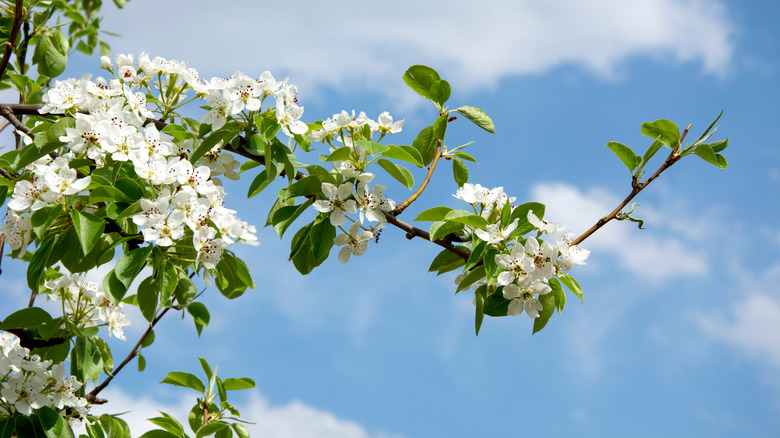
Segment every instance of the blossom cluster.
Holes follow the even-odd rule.
[[[0,391],[0,418],[17,414],[30,416],[33,410],[48,407],[56,410],[70,421],[73,426],[78,425],[87,413],[87,403],[85,399],[74,394],[83,386],[75,377],[67,374],[63,363],[52,364],[52,360],[43,360],[37,355],[30,355],[29,349],[22,347],[16,337],[4,332],[0,332]]]
[[[308,134],[311,140],[329,144],[331,153],[335,151],[338,143],[351,149],[348,160],[333,162],[334,172],[347,181],[337,186],[327,182],[322,183],[321,189],[325,198],[314,202],[313,207],[321,213],[329,213],[330,223],[337,227],[345,226],[347,214],[359,213],[359,222],[350,218],[353,224],[334,239],[335,244],[343,247],[339,253],[338,258],[341,263],[346,263],[352,255],[359,256],[365,253],[369,242],[378,238],[379,231],[384,228],[385,214],[391,212],[396,206],[394,201],[384,197],[386,186],[376,183],[373,189],[367,185],[374,179],[374,174],[365,171],[368,165],[372,163],[366,150],[357,145],[358,140],[371,140],[374,134],[379,133],[379,141],[387,134],[394,134],[401,131],[405,121],[394,121],[392,116],[386,111],[381,113],[375,121],[362,112],[355,116],[355,111],[349,112],[343,110],[322,122],[323,128]],[[362,227],[365,219],[378,224],[371,227]]]
[[[495,279],[494,284],[502,288],[503,297],[510,301],[507,314],[518,315],[524,312],[530,317],[537,318],[543,307],[537,296],[552,292],[549,282],[551,278],[571,269],[576,264],[583,265],[591,252],[572,244],[574,233],[568,232],[562,233],[566,227],[560,227],[555,223],[540,219],[532,210],[527,211],[526,219],[537,231],[537,236],[529,236],[524,239],[513,234],[518,226],[519,218],[515,219],[509,224],[502,225],[500,216],[505,204],[513,202],[516,198],[507,196],[501,187],[488,189],[478,184],[467,184],[462,186],[454,196],[472,205],[477,213],[489,221],[487,230],[476,229],[472,230],[476,238],[492,245],[500,251],[495,257],[494,261],[500,271]],[[542,237],[552,237],[551,241],[543,240]],[[455,280],[458,284],[462,277]]]
[[[125,340],[123,328],[131,324],[124,312],[122,303],[113,303],[104,292],[101,284],[87,281],[84,275],[80,274],[71,274],[44,281],[44,285],[49,291],[48,296],[51,300],[61,302],[64,313],[72,323],[81,329],[98,325],[98,320],[108,325],[109,335]]]
[[[225,247],[236,242],[257,244],[256,228],[237,218],[235,211],[223,206],[225,191],[216,175],[224,175],[230,179],[238,179],[238,162],[218,144],[195,164],[188,160],[190,150],[197,147],[200,140],[186,139],[177,143],[166,138],[149,118],[155,115],[147,104],[146,93],[158,92],[155,101],[162,102],[169,96],[164,108],[175,108],[191,90],[209,103],[217,93],[227,99],[223,107],[212,106],[202,120],[216,128],[225,124],[225,118],[244,110],[259,110],[259,98],[273,95],[284,110],[278,114],[285,132],[300,133],[302,128],[292,113],[302,112],[302,107],[296,107],[296,86],[278,82],[267,71],[257,81],[237,72],[230,79],[216,78],[204,83],[195,70],[180,62],[150,57],[142,53],[136,67],[130,55],[118,55],[114,63],[104,58],[101,64],[115,76],[111,80],[83,78],[59,81],[44,96],[45,106],[39,111],[74,114],[75,126],[58,139],[67,144],[67,150],[54,159],[46,156],[27,167],[31,177],[16,184],[8,208],[6,224],[1,227],[12,249],[26,248],[30,241],[31,226],[28,214],[56,201],[65,203],[64,196],[78,194],[89,187],[91,179],[68,166],[73,159],[89,158],[98,167],[128,163],[153,195],[139,201],[143,211],[131,217],[135,224],[143,227],[141,232],[146,242],[166,247],[188,234],[198,254],[197,261],[207,269],[214,269]]]

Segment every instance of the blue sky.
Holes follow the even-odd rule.
[[[124,35],[110,42],[115,51],[186,60],[205,77],[231,75],[236,69],[255,77],[266,69],[297,84],[307,120],[323,119],[343,109],[365,111],[373,118],[386,109],[407,124],[392,142],[406,145],[436,114],[399,80],[406,67],[417,62],[433,66],[454,85],[451,106],[476,105],[492,116],[498,132],[492,136],[458,120],[447,134],[452,146],[475,140],[469,150],[481,163],[470,168],[470,182],[502,187],[520,202],[534,200],[548,204],[547,217],[580,233],[614,208],[629,190],[628,172],[604,144],[612,139],[642,150],[649,144],[639,131],[640,123],[666,117],[698,134],[723,109],[718,138],[729,136],[728,169],[724,172],[694,157],[679,162],[638,197],[638,213],[649,229],[640,231],[631,223],[611,223],[582,244],[592,252],[587,265],[572,271],[586,292],[584,304],[572,299],[541,333],[531,336],[532,321],[525,316],[486,320],[479,337],[474,337],[471,298],[466,292],[454,296],[453,275],[433,276],[426,269],[437,250],[394,229],[384,230],[380,244],[343,266],[334,258],[304,278],[286,260],[290,243],[267,228],[260,233],[261,246],[236,249],[252,270],[258,289],[230,302],[211,289],[204,296],[213,320],[199,340],[189,319],[171,318],[161,324],[155,344],[145,351],[148,371],[122,373],[105,394],[116,412],[126,410],[135,430],[146,428],[141,420],[166,409],[184,419],[192,402],[187,391],[156,385],[169,370],[200,371],[195,356],[207,358],[226,377],[252,376],[259,388],[237,398],[243,417],[256,423],[257,437],[341,437],[606,436],[777,436],[780,432],[780,234],[780,146],[775,129],[780,113],[780,33],[775,22],[780,12],[772,2],[693,0],[579,2],[575,0],[466,3],[462,1],[397,2],[393,4],[286,2],[283,9],[277,4],[237,1],[222,9],[196,2],[132,0],[121,13],[108,6],[104,28]],[[444,166],[420,201],[402,216],[407,222],[424,209],[436,205],[458,206],[450,170]],[[247,179],[228,189],[242,218],[261,226],[270,203],[268,194],[244,201]],[[4,259],[2,309],[25,304],[23,266]],[[126,344],[112,343],[117,358],[127,351],[144,328],[137,314]],[[98,72],[96,60],[76,58],[65,75]],[[400,202],[408,193],[389,182],[388,196]]]

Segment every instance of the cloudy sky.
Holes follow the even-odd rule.
[[[399,80],[409,64],[434,66],[453,86],[452,106],[479,106],[494,118],[497,133],[492,136],[458,120],[447,134],[452,145],[475,141],[468,149],[481,163],[470,168],[470,182],[502,187],[521,202],[532,200],[547,204],[547,217],[580,233],[614,208],[630,189],[627,169],[604,145],[613,139],[643,151],[649,144],[639,131],[640,123],[665,117],[698,133],[723,109],[718,138],[729,137],[726,172],[693,157],[679,162],[639,196],[637,211],[648,229],[639,231],[633,223],[611,223],[582,244],[592,252],[587,265],[572,271],[586,292],[584,304],[573,298],[542,332],[531,337],[532,321],[526,316],[486,320],[479,337],[474,337],[472,298],[465,293],[454,296],[453,275],[433,276],[425,271],[437,249],[389,228],[366,255],[341,266],[334,258],[304,278],[286,261],[290,243],[264,228],[259,247],[237,249],[249,265],[259,288],[229,302],[212,289],[203,295],[213,319],[199,339],[188,319],[171,318],[160,325],[156,343],[145,351],[148,371],[121,374],[106,393],[112,413],[125,411],[136,432],[150,427],[142,421],[165,409],[183,420],[193,401],[192,394],[156,384],[172,369],[200,373],[196,357],[207,358],[224,377],[252,377],[258,390],[236,395],[236,404],[258,436],[319,438],[520,436],[779,436],[780,427],[780,230],[780,145],[775,132],[780,115],[780,33],[776,22],[780,8],[769,1],[700,0],[480,1],[312,2],[212,2],[132,0],[122,12],[107,4],[103,28],[123,35],[109,40],[114,51],[186,60],[205,77],[231,75],[236,69],[255,77],[266,69],[297,84],[306,120],[323,119],[343,109],[365,111],[373,118],[386,109],[407,124],[392,142],[407,145],[436,114]],[[445,166],[405,220],[434,205],[457,207],[451,173]],[[9,309],[26,304],[24,267],[5,259],[0,308]],[[263,225],[270,197],[242,200],[248,181],[230,187],[230,204],[245,219]],[[145,327],[137,314],[126,344],[112,343],[115,357],[125,354]],[[65,75],[98,72],[96,59],[75,58]],[[387,196],[402,201],[408,193],[390,183]]]

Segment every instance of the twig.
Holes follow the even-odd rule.
[[[429,233],[413,226],[400,220],[391,213],[385,213],[385,215],[387,222],[407,232],[406,237],[410,240],[416,237],[420,237],[446,249],[467,261],[469,257],[469,253],[461,247],[452,244],[451,240],[448,240],[446,237],[431,241]]]
[[[677,144],[669,156],[656,172],[645,181],[641,183],[636,184],[626,198],[608,215],[600,219],[589,229],[572,242],[571,245],[577,245],[583,241],[611,220],[616,219],[622,209],[638,194],[653,181],[663,172],[681,159],[679,152],[680,147],[692,125],[689,124],[682,134]]]
[[[16,130],[27,134],[31,129],[22,123],[15,116],[14,112],[11,108],[11,105],[4,105],[0,105],[0,115],[7,119]]]
[[[16,0],[14,8],[14,20],[4,53],[2,59],[0,59],[0,79],[2,79],[7,67],[16,42],[21,24],[22,18],[22,8],[23,0]]]
[[[0,234],[0,263],[1,265],[4,248],[5,238],[5,234]],[[0,275],[2,274],[2,270],[0,266]]]
[[[10,123],[10,121],[6,120],[0,127],[0,132],[2,132]]]
[[[427,186],[441,156],[442,140],[437,138],[437,145],[435,154],[432,162],[428,169],[428,172],[420,187],[406,200],[396,206],[392,213],[395,217],[399,215],[413,202],[419,197]]]
[[[87,402],[95,404],[105,403],[107,400],[97,399],[97,394],[101,392],[128,363],[137,356],[137,353],[145,339],[147,338],[152,331],[154,327],[158,322],[172,307],[166,307],[153,321],[141,337],[135,346],[119,366],[116,367],[111,374],[105,380],[86,395]]]

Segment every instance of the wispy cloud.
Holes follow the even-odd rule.
[[[266,436],[278,438],[399,438],[399,435],[392,435],[382,432],[370,433],[361,425],[353,421],[340,418],[329,411],[319,409],[296,400],[283,405],[273,405],[256,390],[250,394],[248,403],[237,403],[236,407],[241,413],[241,418],[256,423],[246,425],[252,436]],[[127,412],[120,416],[130,427],[132,436],[139,436],[146,431],[156,427],[146,419],[161,416],[160,411],[168,413],[181,422],[187,430],[187,416],[194,402],[194,398],[183,396],[178,400],[166,403],[162,403],[151,395],[133,395],[118,387],[112,387],[102,393],[110,402],[107,406],[110,412],[101,406],[94,407],[92,414]]]
[[[749,275],[749,270],[742,266],[735,267],[732,288],[739,293],[739,298],[728,303],[726,312],[720,309],[709,312],[695,313],[694,319],[706,335],[739,350],[758,362],[776,367],[780,367],[780,306],[780,267],[779,263],[754,276]]]
[[[135,53],[146,51],[159,56],[186,60],[208,75],[229,75],[237,68],[254,75],[268,69],[289,76],[309,94],[320,85],[367,90],[397,89],[401,73],[411,64],[424,63],[437,67],[462,90],[473,91],[493,87],[503,78],[513,75],[541,73],[562,66],[572,65],[606,78],[614,76],[628,59],[645,56],[665,62],[697,62],[705,73],[720,75],[729,70],[734,50],[735,29],[721,0],[603,0],[584,2],[578,0],[520,1],[485,0],[478,5],[464,0],[430,1],[399,0],[391,4],[350,0],[325,4],[311,0],[288,1],[281,8],[246,0],[232,2],[225,8],[197,7],[185,1],[154,2],[154,16],[166,19],[140,28],[139,23],[150,22],[150,2],[138,0],[128,3],[125,11],[110,14],[103,22],[103,28],[120,33],[125,37],[111,43],[115,51]]]

